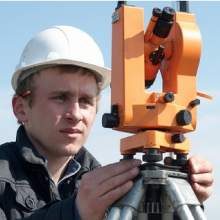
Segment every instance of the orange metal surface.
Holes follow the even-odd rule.
[[[135,154],[138,152],[145,152],[146,147],[147,148],[156,148],[161,152],[173,152],[181,154],[188,154],[189,152],[189,140],[187,137],[183,143],[175,144],[172,143],[171,138],[173,134],[165,132],[150,130],[151,131],[147,131],[140,133],[136,134],[132,136],[121,139],[121,146],[120,150],[122,154]]]
[[[144,35],[144,41],[147,42],[150,38],[153,32],[153,30],[155,26],[158,19],[159,18],[152,15],[151,19],[150,20],[147,28]]]

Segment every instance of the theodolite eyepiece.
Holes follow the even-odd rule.
[[[174,9],[169,7],[165,7],[163,10],[162,15],[160,16],[156,25],[153,32],[156,36],[162,38],[166,38],[169,34],[171,29],[174,22],[174,18],[173,20],[175,14],[175,10]]]

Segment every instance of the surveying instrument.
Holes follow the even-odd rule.
[[[188,5],[186,1],[179,4],[186,8],[177,12],[168,6],[163,9],[154,8],[147,28],[144,33],[144,16],[143,9],[127,5],[127,2],[119,1],[115,11],[112,16],[112,69],[111,92],[111,113],[103,114],[102,123],[104,127],[124,132],[133,133],[134,135],[121,139],[120,150],[124,160],[133,158],[136,153],[141,152],[146,163],[140,166],[141,174],[135,179],[133,188],[124,196],[113,204],[107,220],[195,220],[207,220],[198,200],[191,187],[189,177],[186,170],[188,166],[187,156],[190,150],[189,139],[184,137],[184,134],[195,130],[197,117],[197,106],[201,103],[197,96],[209,98],[209,96],[196,91],[196,76],[201,54],[201,37],[200,32],[195,22],[195,15],[188,12]],[[148,88],[153,84],[159,69],[162,75],[163,85],[163,92],[148,92]],[[162,154],[168,152],[176,153],[176,158],[170,166],[157,163],[162,160]]]

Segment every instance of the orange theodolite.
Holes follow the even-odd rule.
[[[103,115],[102,123],[104,127],[111,128],[115,130],[132,133],[136,134],[122,139],[120,150],[125,159],[133,157],[138,152],[144,152],[143,161],[155,162],[162,160],[162,153],[167,152],[173,152],[177,155],[177,159],[180,163],[186,159],[190,149],[189,144],[189,139],[184,137],[184,133],[195,131],[197,118],[197,106],[201,101],[197,99],[196,80],[196,76],[201,54],[201,37],[200,32],[195,22],[195,15],[190,13],[176,12],[173,8],[165,7],[162,12],[159,8],[154,8],[148,27],[144,34],[144,28],[143,9],[131,6],[124,5],[120,5],[113,14],[112,19],[112,70],[111,93],[111,113]],[[163,93],[146,91],[153,83],[160,68],[163,81]]]

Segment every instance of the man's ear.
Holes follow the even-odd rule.
[[[25,100],[23,98],[16,95],[15,95],[12,100],[12,105],[14,114],[18,120],[18,121],[23,122],[27,121],[27,115],[25,109],[26,107],[27,109],[27,104]]]

